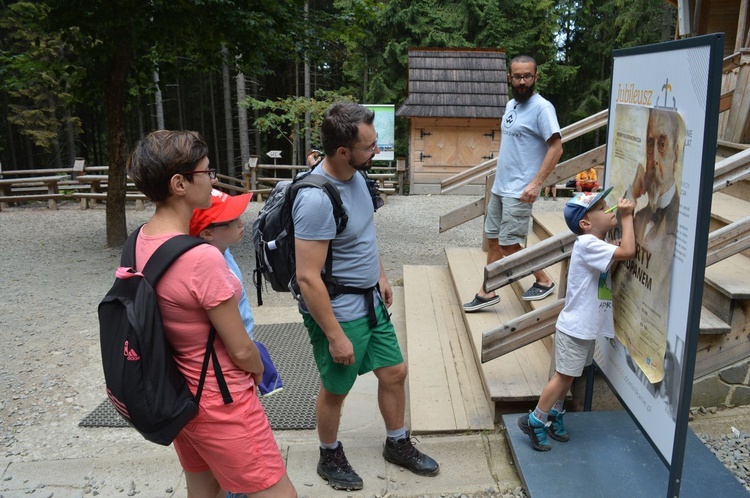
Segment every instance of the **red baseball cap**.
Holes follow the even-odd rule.
[[[252,197],[253,193],[242,194],[236,196],[232,196],[213,188],[211,207],[204,209],[195,209],[190,220],[190,235],[197,236],[206,228],[213,223],[218,223],[227,222],[240,217],[246,209],[248,204]]]

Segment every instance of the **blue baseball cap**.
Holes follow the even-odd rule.
[[[573,233],[579,234],[579,223],[591,207],[592,207],[600,200],[606,197],[612,191],[613,187],[608,188],[608,189],[598,193],[584,192],[577,194],[573,199],[566,203],[564,210],[564,215],[566,223]]]

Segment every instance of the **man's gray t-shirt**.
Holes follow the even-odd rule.
[[[378,283],[380,272],[379,254],[374,222],[374,212],[372,200],[363,176],[357,173],[345,183],[326,174],[319,165],[311,174],[320,174],[333,183],[339,191],[348,219],[346,229],[337,237],[332,205],[328,197],[320,188],[305,188],[298,192],[292,212],[295,230],[295,238],[306,240],[333,240],[333,274],[339,284],[359,288],[372,288]],[[332,299],[333,310],[338,322],[346,322],[368,316],[364,296],[356,294],[342,294]],[[299,302],[300,311],[308,312],[303,300]],[[379,302],[378,295],[375,305]]]
[[[547,140],[560,131],[554,107],[551,103],[538,94],[534,94],[527,102],[521,104],[512,99],[508,104],[501,122],[502,137],[495,180],[491,192],[502,197],[520,198],[523,191],[539,171],[548,149]]]

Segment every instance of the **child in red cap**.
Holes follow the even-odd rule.
[[[190,235],[200,237],[219,249],[223,254],[228,267],[233,275],[242,283],[242,274],[229,249],[230,246],[240,242],[244,233],[244,224],[240,218],[252,197],[253,193],[231,196],[213,188],[211,207],[206,209],[195,209],[190,222]],[[247,295],[242,284],[242,293],[239,303],[239,310],[248,335],[255,343],[258,348],[265,368],[262,381],[257,387],[261,396],[266,396],[282,390],[283,386],[281,378],[265,346],[254,339],[253,331],[254,325],[254,320]]]

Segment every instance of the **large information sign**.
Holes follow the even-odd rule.
[[[395,105],[362,104],[375,113],[374,126],[378,136],[377,144],[381,152],[373,157],[373,161],[390,161],[394,160],[395,139]]]
[[[668,465],[678,465],[681,470],[698,334],[716,146],[723,35],[709,35],[678,41],[614,52],[606,160],[605,185],[614,188],[608,199],[611,204],[619,197],[628,197],[636,202],[634,225],[637,245],[635,259],[621,263],[613,273],[612,284],[616,340],[598,340],[595,357],[597,364],[632,416]]]

